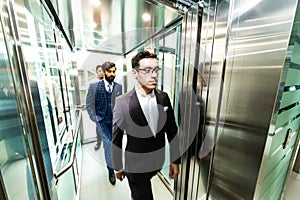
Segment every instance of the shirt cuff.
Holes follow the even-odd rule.
[[[125,171],[122,169],[120,170],[114,170],[114,173],[118,173],[123,172]]]

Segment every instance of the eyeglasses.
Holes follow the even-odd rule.
[[[141,69],[139,67],[138,71],[143,71],[143,74],[148,75],[150,75],[154,73],[154,71],[157,75],[160,69],[161,71],[161,68],[157,67],[153,68],[153,69],[149,67]]]

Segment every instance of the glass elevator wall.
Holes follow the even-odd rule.
[[[78,191],[81,160],[80,147],[80,135],[82,123],[81,119],[80,100],[78,96],[77,64],[72,55],[72,50],[63,35],[54,22],[54,18],[50,11],[42,2],[22,0],[1,1],[1,46],[1,72],[1,110],[1,150],[1,172],[5,190],[9,199],[27,199],[72,198],[76,196]],[[19,191],[15,190],[15,178],[22,183]],[[17,177],[14,173],[19,173]]]

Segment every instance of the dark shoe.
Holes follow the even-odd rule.
[[[109,180],[112,185],[115,185],[116,181],[115,175],[114,172],[109,172]]]
[[[94,147],[95,150],[98,150],[100,147],[101,143],[97,143]]]

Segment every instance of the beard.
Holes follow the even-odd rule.
[[[116,76],[107,76],[105,73],[105,80],[110,83],[112,83],[114,81],[115,77]]]

